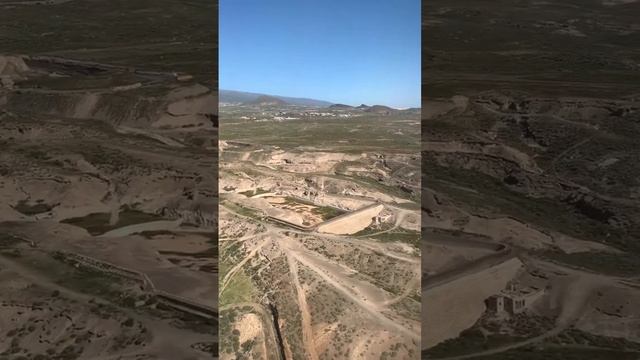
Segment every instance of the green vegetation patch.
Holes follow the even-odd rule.
[[[269,191],[261,188],[256,188],[258,189],[244,191],[239,193],[242,194],[248,197],[251,197],[266,193],[270,192]]]
[[[6,233],[0,233],[0,248],[10,248],[22,242],[22,239],[19,238],[13,235]]]
[[[600,348],[640,352],[640,343],[631,341],[624,338],[616,337],[610,337],[591,334],[587,332],[575,329],[569,329],[550,339],[549,342],[563,346],[569,346],[573,345],[598,347]]]
[[[496,319],[486,314],[477,321],[472,327],[465,330],[456,338],[447,340],[422,353],[429,355],[427,358],[442,358],[477,353],[524,341],[539,335],[551,329],[554,325],[554,320],[550,318],[522,313],[503,320]],[[510,330],[506,333],[502,333],[503,327],[507,327]]]
[[[578,213],[571,205],[549,198],[532,198],[507,188],[499,181],[489,176],[470,171],[435,165],[423,157],[423,172],[432,174],[429,186],[435,190],[443,192],[464,206],[473,210],[509,215],[527,222],[539,225],[551,229],[561,230],[566,234],[577,238],[601,243],[621,249],[640,253],[640,244],[628,240],[640,233],[640,229],[630,228],[626,232],[601,223]],[[465,188],[471,189],[479,191],[465,191]]]
[[[417,231],[413,231],[401,228],[397,228],[397,229],[390,231],[371,236],[371,238],[382,242],[403,242],[411,245],[415,247],[420,247],[421,233]]]
[[[243,216],[244,216],[256,219],[262,219],[263,217],[262,213],[254,209],[249,208],[229,201],[225,201],[220,203],[225,207],[234,212]]]
[[[220,312],[220,329],[219,333],[221,334],[220,351],[227,354],[235,354],[235,359],[250,359],[254,357],[250,355],[255,344],[255,340],[248,340],[243,343],[240,343],[240,334],[239,330],[235,329],[235,325],[243,315],[253,313],[253,308],[249,306],[244,306],[242,307],[234,307]]]
[[[218,275],[219,285],[221,285],[222,281],[228,272],[231,268],[231,267],[228,262],[227,262],[222,259],[219,260],[218,269]]]
[[[80,270],[73,272],[67,276],[58,280],[57,283],[65,287],[73,289],[77,289],[84,293],[95,295],[104,298],[116,299],[121,292],[120,288],[123,284],[121,278],[114,276],[86,267],[82,267]]]
[[[550,250],[548,251],[542,251],[537,253],[538,256],[556,261],[564,264],[589,270],[597,273],[615,276],[635,276],[640,275],[640,258],[637,254],[623,253],[612,253],[600,251],[594,251],[574,253],[566,253],[559,251]]]
[[[250,279],[242,269],[233,275],[227,286],[220,295],[220,306],[255,301],[256,291],[253,284]]]
[[[198,252],[191,252],[171,251],[167,251],[159,250],[158,253],[162,255],[171,255],[185,257],[191,257],[197,259],[217,259],[218,255],[218,247],[212,247],[206,250]]]
[[[313,209],[313,213],[321,216],[324,221],[331,219],[344,214],[346,212],[344,211],[336,208],[325,206],[321,206]]]
[[[175,235],[175,231],[165,230],[146,230],[148,231],[143,231],[138,234],[148,239],[151,239],[157,236]]]
[[[413,121],[406,121],[411,115],[393,116],[386,116],[368,115],[346,119],[307,117],[297,120],[278,122],[269,121],[265,122],[246,122],[238,121],[225,107],[221,116],[223,129],[219,132],[223,140],[232,140],[278,146],[285,149],[290,149],[306,146],[318,149],[328,149],[350,153],[360,153],[364,151],[372,151],[383,150],[387,152],[418,152],[420,148],[420,133],[419,116],[414,116]]]
[[[384,222],[377,226],[373,225],[373,224],[362,230],[354,234],[353,235],[353,236],[358,237],[363,237],[368,236],[379,233],[379,232],[384,231],[390,230],[393,226],[392,224]]]
[[[470,359],[479,360],[583,360],[587,359],[592,360],[637,360],[639,353],[635,352],[609,349],[572,348],[556,347],[552,347],[544,349],[533,347],[523,347],[489,355],[473,357]]]
[[[162,220],[163,218],[159,215],[147,213],[133,209],[125,205],[120,210],[118,222],[114,225],[110,225],[110,213],[94,213],[81,217],[65,219],[61,222],[84,228],[92,235],[96,236],[121,227],[153,221]]]
[[[428,350],[423,353],[423,359],[425,354],[428,358],[443,358],[451,356],[463,355],[490,349],[516,342],[526,340],[526,338],[507,335],[485,335],[478,329],[467,329],[461,333],[458,338],[447,340]]]
[[[49,205],[43,202],[38,202],[34,204],[30,204],[27,200],[20,200],[13,208],[15,210],[25,215],[35,215],[48,212],[52,210],[54,206]]]
[[[314,203],[308,200],[303,199],[290,196],[286,196],[284,200],[285,200],[285,204],[292,205],[304,204],[305,205],[316,206]]]
[[[239,259],[244,256],[244,252],[242,248],[242,243],[236,242],[229,243],[224,243],[224,245],[220,247],[219,266],[219,272],[218,278],[220,282],[222,281],[228,272],[234,265],[238,263]]]
[[[219,313],[219,327],[220,325],[219,333],[227,336],[220,336],[220,343],[219,345],[221,354],[222,353],[232,354],[239,349],[239,336],[234,336],[233,330],[233,326],[239,316],[238,311],[233,308],[228,310],[224,310]]]
[[[57,284],[63,287],[87,294],[115,301],[120,301],[125,286],[128,280],[120,277],[96,270],[92,268],[81,265],[74,266],[75,262],[68,260],[60,253],[48,254],[30,251],[21,253],[24,255],[17,257],[13,257],[13,260],[33,269]]]
[[[355,182],[363,186],[372,188],[381,192],[385,194],[397,197],[403,199],[407,199],[416,201],[420,201],[420,194],[412,194],[408,193],[397,187],[391,186],[373,178],[364,176],[336,176],[336,177]]]
[[[325,221],[343,214],[346,213],[345,211],[340,209],[329,206],[321,206],[307,200],[289,196],[285,197],[285,204],[294,206],[300,204],[312,206],[311,212],[321,217],[323,221]]]
[[[580,360],[586,359],[595,360],[636,360],[640,355],[640,344],[621,338],[608,337],[590,334],[579,330],[572,329],[565,331],[557,336],[535,345],[527,346],[487,355],[474,357],[470,359],[483,360]],[[435,359],[451,355],[437,355],[432,351],[441,346],[439,345],[434,348],[423,351],[423,359]]]
[[[41,54],[51,52],[56,56],[130,66],[139,66],[144,63],[144,70],[173,71],[184,71],[207,83],[216,81],[214,61],[217,52],[215,43],[216,15],[216,5],[210,1],[198,0],[181,1],[175,0],[142,0],[133,2],[124,0],[99,0],[90,2],[90,6],[82,6],[74,1],[53,5],[38,5],[3,7],[0,13],[0,31],[3,35],[0,44],[6,53],[29,54]],[[50,32],[50,21],[54,17],[58,22],[55,35]],[[28,27],[29,33],[20,30]]]

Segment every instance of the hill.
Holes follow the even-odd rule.
[[[353,107],[348,105],[342,104],[334,104],[330,106],[329,105],[329,109],[338,110],[351,110],[355,108]]]
[[[223,90],[219,90],[220,102],[225,103],[248,103],[254,101],[262,96],[267,96],[279,99],[290,105],[317,107],[327,107],[333,104],[332,103],[325,101],[313,99],[289,97],[256,93],[231,90]]]
[[[255,99],[244,103],[246,105],[257,105],[262,106],[273,105],[278,106],[285,105],[289,104],[287,102],[279,98],[271,96],[266,95],[262,95]]]
[[[373,105],[373,106],[365,108],[364,111],[366,112],[380,114],[389,114],[397,110],[387,106],[381,105]]]

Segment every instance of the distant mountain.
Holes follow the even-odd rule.
[[[405,113],[415,114],[420,115],[421,113],[421,108],[410,108],[402,110]]]
[[[355,108],[352,106],[347,105],[343,104],[334,104],[330,106],[329,105],[329,109],[340,110],[351,110]]]
[[[254,105],[267,106],[271,105],[272,106],[278,106],[285,105],[289,104],[285,101],[279,98],[272,96],[265,95],[261,95],[255,99],[248,101],[243,104],[248,105]]]
[[[397,110],[387,106],[381,105],[374,105],[370,107],[367,107],[367,108],[363,110],[366,112],[378,114],[390,114],[393,112],[397,111]]]
[[[289,97],[277,95],[272,95],[257,93],[221,89],[219,92],[219,103],[256,105],[289,105],[304,106],[322,108],[326,108],[334,110],[360,110],[366,112],[378,114],[389,114],[401,111],[384,105],[376,105],[370,106],[363,104],[356,107],[344,104],[306,98]]]
[[[329,105],[329,109],[338,110],[346,110],[363,111],[363,112],[384,115],[386,115],[400,112],[404,110],[401,110],[382,105],[377,105],[369,106],[364,104],[358,105],[360,106],[354,107],[349,105],[341,104],[335,104],[330,106]],[[411,111],[407,111],[412,113],[413,108]]]
[[[302,106],[319,107],[327,107],[333,104],[331,102],[305,98],[298,98],[281,96],[269,95],[264,94],[229,90],[219,90],[219,101],[222,103],[238,103],[243,104],[251,102],[261,97],[267,96],[268,97],[276,98],[285,102],[286,104]]]

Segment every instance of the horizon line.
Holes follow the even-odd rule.
[[[277,97],[297,99],[305,100],[309,100],[327,103],[331,105],[345,105],[355,107],[363,105],[370,106],[386,106],[395,109],[399,110],[403,110],[415,108],[421,108],[421,104],[417,106],[399,107],[392,106],[384,104],[376,103],[370,103],[373,105],[367,105],[365,101],[357,105],[351,105],[347,103],[339,102],[335,102],[304,96],[293,96],[276,94],[272,94],[260,92],[243,90],[229,89],[218,88],[218,91],[231,91],[250,94],[263,95]]]

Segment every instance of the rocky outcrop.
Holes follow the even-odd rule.
[[[174,207],[169,206],[162,209],[161,214],[165,217],[182,220],[182,223],[193,224],[203,228],[208,228],[213,229],[217,228],[218,221],[217,216],[217,206],[213,203],[209,204],[195,203],[196,204],[185,205],[178,205]]]

